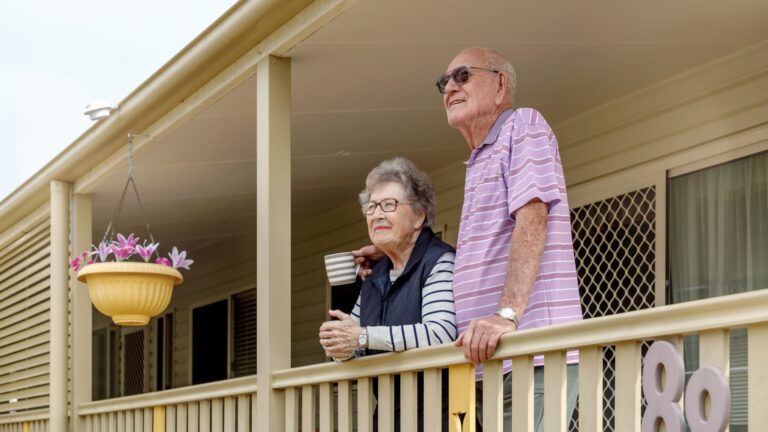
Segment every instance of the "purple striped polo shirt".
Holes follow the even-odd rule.
[[[530,108],[503,111],[484,140],[471,154],[467,163],[464,198],[459,231],[453,281],[457,325],[460,333],[466,330],[471,320],[495,314],[506,277],[510,244],[515,225],[514,213],[522,206],[536,198],[548,204],[547,229],[546,242],[539,272],[520,323],[520,330],[570,322],[582,319],[572,241],[570,219],[565,183],[556,140],[553,132],[541,114]],[[578,352],[568,352],[568,363],[578,362]],[[537,366],[544,363],[539,355],[534,361]]]

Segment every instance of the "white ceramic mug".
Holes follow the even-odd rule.
[[[324,259],[329,282],[331,286],[335,286],[351,284],[355,282],[360,265],[355,263],[354,256],[351,252],[344,252],[326,255]]]

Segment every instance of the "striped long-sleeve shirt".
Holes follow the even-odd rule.
[[[422,290],[422,323],[393,326],[368,326],[369,349],[387,351],[402,351],[408,349],[449,342],[456,339],[457,333],[452,285],[455,253],[447,252],[440,257],[430,273],[426,283]],[[359,324],[360,320],[360,298],[359,296],[351,314],[352,319]],[[400,272],[390,271],[390,277],[393,283],[398,276]]]

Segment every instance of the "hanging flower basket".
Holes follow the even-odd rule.
[[[147,325],[150,318],[158,315],[164,311],[170,302],[174,285],[180,284],[183,280],[181,273],[174,268],[159,264],[134,262],[106,262],[90,264],[80,270],[77,275],[78,280],[87,284],[91,300],[96,308],[102,313],[111,317],[115,324],[125,326],[140,326]]]
[[[126,326],[140,326],[147,325],[150,318],[163,312],[170,303],[173,287],[181,283],[183,278],[178,268],[188,269],[194,261],[186,259],[186,251],[179,252],[175,246],[169,255],[170,259],[158,256],[154,263],[150,262],[151,257],[157,254],[158,243],[138,244],[140,239],[131,234],[127,237],[117,233],[117,241],[103,241],[92,251],[85,251],[71,262],[72,269],[77,273],[77,280],[87,284],[91,301],[100,312],[111,317],[116,324]],[[128,261],[137,257],[142,261]]]
[[[178,268],[188,269],[194,261],[186,258],[186,251],[180,251],[174,246],[169,254],[169,258],[161,257],[158,252],[159,245],[153,237],[133,175],[133,157],[132,148],[134,135],[129,133],[128,142],[129,164],[128,177],[115,210],[107,226],[106,232],[98,246],[92,245],[91,249],[83,252],[71,261],[71,266],[80,281],[87,284],[91,301],[100,312],[111,317],[117,325],[130,326],[140,326],[147,325],[150,318],[161,314],[169,305],[174,285],[180,284],[183,280]],[[128,187],[132,187],[150,239],[142,241],[132,233],[126,236],[115,232]],[[151,262],[153,255],[155,260]]]

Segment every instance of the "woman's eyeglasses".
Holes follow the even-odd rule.
[[[445,94],[445,89],[448,83],[452,79],[458,85],[463,85],[468,81],[471,75],[470,73],[470,69],[475,69],[487,71],[494,73],[499,73],[499,70],[470,66],[459,66],[451,71],[443,74],[439,77],[435,84],[441,94]]]
[[[371,215],[375,213],[377,207],[380,207],[382,211],[386,213],[396,211],[398,204],[411,204],[408,202],[400,202],[393,198],[388,198],[382,200],[378,202],[374,201],[369,201],[361,204],[361,208],[364,215]]]

